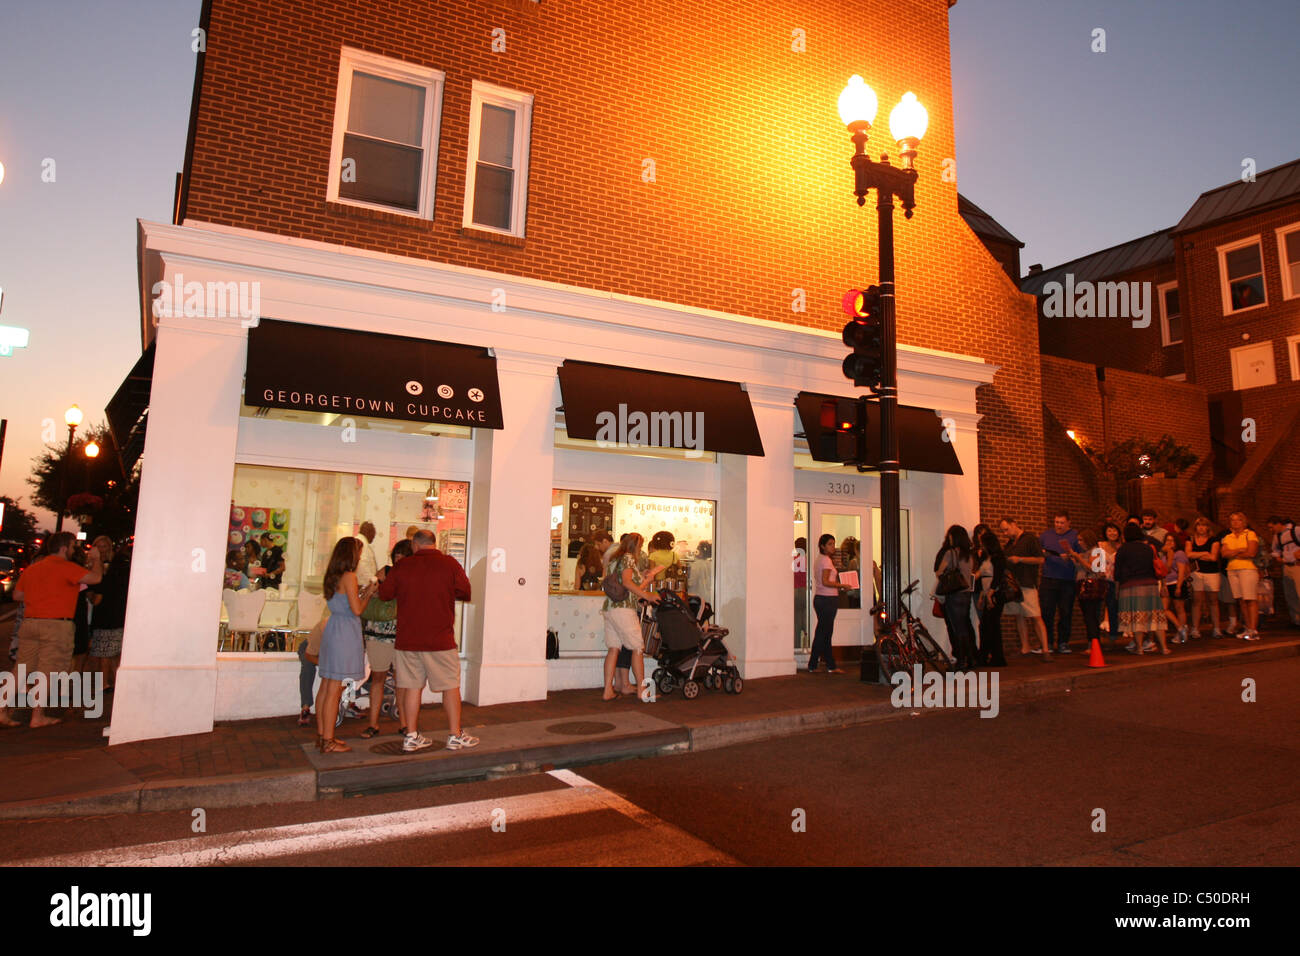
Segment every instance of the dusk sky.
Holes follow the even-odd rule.
[[[1026,243],[1021,265],[1052,265],[1174,224],[1201,192],[1237,179],[1247,157],[1262,171],[1300,157],[1299,68],[1300,2],[1292,0],[961,0],[950,13],[959,188]],[[190,32],[198,23],[200,0],[49,0],[32,4],[8,3],[0,23],[0,159],[6,170],[0,189],[0,324],[31,329],[31,346],[0,359],[0,416],[10,421],[0,474],[0,494],[27,499],[31,461],[41,450],[43,421],[53,419],[57,441],[66,440],[63,410],[76,402],[94,424],[140,351],[135,221],[170,221],[175,177],[182,165],[194,70]],[[1095,28],[1106,30],[1106,53],[1091,51]],[[45,159],[54,159],[54,182],[41,181]]]

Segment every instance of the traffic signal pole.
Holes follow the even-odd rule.
[[[879,472],[881,493],[881,558],[883,599],[889,625],[898,620],[900,611],[901,571],[901,548],[900,477],[897,429],[897,354],[893,217],[894,197],[890,190],[879,187],[877,207],[879,216],[879,279],[882,309],[882,376],[878,389],[881,429]],[[863,414],[861,426],[865,434],[866,418]]]

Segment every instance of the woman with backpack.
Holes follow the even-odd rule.
[[[981,559],[975,576],[976,584],[975,604],[979,615],[979,647],[977,657],[979,663],[984,666],[1003,667],[1008,666],[1003,652],[1001,617],[1006,600],[1003,584],[1006,577],[1007,565],[1003,551],[996,535],[987,525],[979,540]]]
[[[934,569],[937,575],[936,593],[943,603],[945,621],[958,672],[975,668],[975,642],[970,620],[970,605],[972,594],[972,547],[967,531],[961,525],[953,525],[948,530],[942,546],[936,555]]]
[[[613,701],[622,696],[614,686],[615,671],[620,649],[626,648],[632,653],[631,669],[634,679],[633,688],[640,688],[644,675],[643,640],[636,602],[639,598],[653,604],[659,603],[659,596],[649,589],[653,579],[666,566],[660,565],[644,573],[639,568],[639,555],[643,540],[640,534],[630,533],[610,555],[606,577],[601,584],[607,595],[602,608],[607,653],[604,664],[604,684],[603,701]]]

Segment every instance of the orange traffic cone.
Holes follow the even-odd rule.
[[[1096,668],[1106,666],[1098,637],[1094,638],[1091,643],[1090,656],[1088,666]]]

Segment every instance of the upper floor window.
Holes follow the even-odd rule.
[[[1262,248],[1259,235],[1249,239],[1218,247],[1222,289],[1224,315],[1264,306],[1267,302],[1263,273]]]
[[[1183,339],[1181,324],[1181,314],[1179,302],[1179,293],[1177,282],[1161,284],[1157,289],[1160,305],[1161,313],[1162,345],[1167,346],[1181,343]]]
[[[433,216],[439,120],[444,73],[344,47],[342,51],[327,199],[426,218]]]
[[[1277,236],[1282,280],[1283,298],[1288,299],[1300,297],[1300,222],[1277,230]]]
[[[521,237],[525,234],[525,219],[532,95],[475,81],[472,89],[467,179],[464,225]]]

